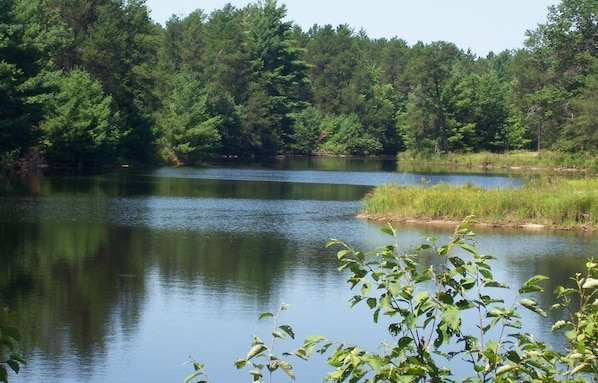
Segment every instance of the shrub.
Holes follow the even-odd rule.
[[[283,357],[295,356],[307,360],[314,352],[326,354],[328,363],[333,369],[322,381],[327,382],[470,382],[550,382],[569,381],[584,382],[594,380],[598,372],[598,333],[595,324],[598,320],[598,264],[591,260],[586,263],[586,275],[577,274],[573,277],[574,287],[559,287],[556,291],[557,302],[552,309],[569,309],[569,317],[559,321],[553,326],[553,331],[563,331],[570,348],[564,351],[556,351],[523,330],[520,309],[530,310],[541,317],[547,316],[534,299],[534,294],[542,292],[541,282],[547,278],[539,275],[529,278],[507,301],[499,291],[510,289],[507,285],[494,279],[490,263],[495,257],[479,253],[475,247],[475,235],[469,228],[474,219],[470,217],[456,227],[454,234],[446,244],[439,245],[437,239],[431,238],[411,254],[399,254],[396,231],[389,225],[382,230],[394,238],[394,244],[369,252],[359,251],[338,240],[331,240],[327,246],[341,247],[337,254],[341,269],[349,272],[348,285],[357,292],[350,301],[351,305],[366,304],[372,312],[375,325],[384,317],[389,321],[388,331],[392,341],[382,344],[377,353],[355,345],[336,342],[321,336],[311,336],[305,339],[302,346],[290,353],[283,353]],[[256,336],[248,355],[236,362],[238,369],[250,364],[253,381],[263,381],[262,369],[266,368],[271,373],[281,368],[294,380],[291,363],[273,354],[274,341],[293,334],[291,327],[277,325],[278,316],[287,305],[283,305],[277,314],[266,313],[261,317],[274,317],[272,343],[269,347]],[[196,373],[187,378],[186,382],[203,375],[203,365],[194,362]],[[261,357],[264,363],[254,363]]]

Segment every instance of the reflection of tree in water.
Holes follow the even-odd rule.
[[[15,308],[23,317],[22,329],[24,336],[22,347],[27,352],[40,352],[57,362],[67,357],[89,359],[104,355],[110,347],[106,340],[109,333],[121,333],[125,336],[132,336],[140,319],[145,289],[143,276],[145,264],[143,254],[147,253],[146,244],[143,239],[146,235],[94,226],[78,225],[51,225],[39,224],[39,238],[28,237],[29,247],[18,255],[18,262],[13,263],[13,271],[27,276],[26,290],[16,286],[14,299]],[[5,286],[8,281],[2,280],[0,285]],[[138,254],[136,258],[130,254]]]
[[[285,261],[285,256],[290,253],[288,240],[274,236],[257,233],[234,233],[218,232],[203,234],[166,231],[157,234],[152,243],[152,252],[159,267],[160,279],[167,286],[176,286],[178,280],[191,290],[199,287],[219,294],[228,292],[242,296],[243,300],[268,301],[276,280],[283,280],[286,270],[282,265]]]
[[[510,246],[508,254],[494,254],[506,263],[504,269],[509,271],[509,278],[514,278],[511,288],[515,291],[528,279],[535,275],[543,275],[548,277],[549,279],[540,283],[544,290],[544,292],[533,294],[539,305],[547,314],[547,318],[543,318],[534,314],[530,314],[523,309],[526,316],[525,321],[532,320],[540,332],[535,334],[536,338],[545,341],[553,346],[562,348],[566,346],[566,340],[562,332],[551,332],[552,325],[569,314],[564,310],[549,310],[558,301],[554,292],[558,286],[575,287],[571,278],[577,273],[585,274],[585,263],[591,255],[584,252],[582,248],[588,248],[586,242],[593,239],[588,233],[576,232],[523,232],[519,229],[517,235],[510,235]],[[580,248],[579,253],[574,249]]]

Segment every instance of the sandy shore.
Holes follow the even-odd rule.
[[[415,219],[387,216],[379,216],[361,213],[357,217],[357,218],[375,221],[394,223],[400,223],[437,226],[455,226],[460,225],[461,221],[446,219]],[[559,227],[555,225],[547,225],[531,223],[520,223],[498,222],[488,222],[480,221],[472,224],[471,226],[504,228],[517,228],[529,230],[571,230],[588,231],[592,229],[580,227]]]

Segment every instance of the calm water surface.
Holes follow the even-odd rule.
[[[374,186],[393,181],[402,184],[473,183],[486,187],[519,187],[518,174],[435,173],[400,169],[393,161],[342,159],[295,159],[246,164],[222,163],[203,168],[128,169],[90,176],[50,175],[14,180],[0,180],[0,301],[22,314],[24,339],[21,346],[29,363],[10,381],[78,382],[181,382],[193,369],[183,363],[191,356],[204,363],[212,383],[248,380],[247,370],[237,371],[232,362],[248,353],[253,333],[269,340],[270,322],[256,320],[261,312],[276,310],[283,301],[291,305],[281,320],[294,328],[297,341],[285,340],[276,345],[278,352],[294,349],[307,335],[322,334],[334,340],[351,342],[374,348],[388,336],[383,326],[373,326],[369,312],[363,307],[349,308],[345,276],[337,272],[334,251],[323,246],[331,238],[338,238],[366,251],[391,242],[380,231],[380,224],[356,219],[362,197]],[[568,277],[581,268],[598,243],[595,237],[587,234],[497,230],[478,229],[480,251],[496,255],[495,276],[515,287],[534,274],[550,275],[552,285],[567,283]],[[401,247],[406,251],[431,236],[447,239],[453,227],[398,226]],[[328,369],[322,358],[307,362],[293,360],[298,382],[319,382]],[[526,322],[534,333],[547,334],[549,325],[531,317]],[[551,293],[538,297],[545,308],[551,304]],[[275,381],[289,381],[281,374]]]

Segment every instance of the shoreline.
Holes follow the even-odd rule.
[[[598,228],[578,227],[567,227],[555,225],[550,225],[531,223],[520,223],[498,222],[477,221],[470,224],[473,226],[477,226],[487,228],[512,228],[525,230],[546,231],[569,231],[592,232],[596,231]],[[456,226],[462,223],[462,221],[447,219],[441,219],[409,218],[389,216],[375,215],[364,213],[359,213],[355,218],[380,222],[384,222],[402,224],[411,224],[433,226]]]

